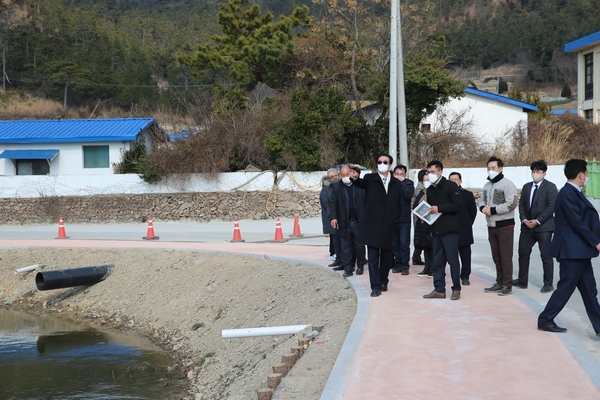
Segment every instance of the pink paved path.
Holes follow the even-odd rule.
[[[410,275],[390,274],[389,291],[370,301],[370,310],[365,329],[359,344],[345,388],[336,398],[355,399],[434,399],[442,398],[465,399],[511,398],[516,399],[600,399],[600,392],[557,334],[536,331],[536,314],[514,296],[503,297],[482,292],[489,282],[473,275],[470,286],[464,287],[460,301],[442,300],[426,300],[421,297],[432,290],[432,280],[415,276],[416,270],[412,270]],[[324,264],[328,262],[320,249],[310,247],[278,244],[162,242],[141,241],[9,240],[1,242],[3,247],[45,247],[183,249],[204,250],[275,256]],[[350,279],[360,281],[369,290],[368,274]]]

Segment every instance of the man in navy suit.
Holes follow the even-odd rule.
[[[557,259],[559,263],[560,279],[544,310],[538,317],[538,329],[543,331],[556,332],[564,332],[568,329],[557,326],[554,319],[566,305],[576,287],[580,292],[588,316],[597,335],[600,336],[600,304],[598,303],[596,282],[592,268],[591,258],[599,256],[600,246],[600,221],[598,213],[582,192],[588,178],[587,164],[585,160],[577,159],[571,159],[565,163],[564,173],[568,181],[558,194],[555,203],[555,221],[557,228],[554,237],[548,248],[549,254]]]
[[[538,242],[543,268],[543,285],[540,292],[545,293],[553,291],[553,276],[554,266],[552,257],[547,252],[545,248],[551,240],[554,229],[554,207],[557,194],[557,188],[553,183],[545,179],[548,164],[543,160],[539,160],[532,163],[530,167],[533,181],[527,183],[523,186],[519,203],[519,211],[521,223],[518,252],[519,256],[518,260],[519,264],[518,279],[513,280],[513,286],[525,289],[528,285],[530,257],[533,246]]]

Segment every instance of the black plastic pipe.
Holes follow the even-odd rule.
[[[95,284],[107,278],[111,273],[115,264],[107,264],[107,265],[83,267],[63,270],[48,271],[38,272],[35,279],[37,287],[40,291]]]

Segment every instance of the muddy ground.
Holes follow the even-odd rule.
[[[111,329],[130,330],[149,338],[175,355],[173,370],[189,383],[183,399],[257,399],[257,389],[266,387],[267,375],[272,373],[272,366],[280,363],[282,354],[289,353],[291,347],[297,346],[298,336],[293,335],[222,340],[221,331],[227,329],[305,324],[326,326],[275,391],[273,399],[319,399],[355,314],[356,297],[349,284],[337,273],[311,265],[293,265],[271,259],[186,251],[69,249],[1,249],[0,254],[0,301],[10,307],[45,313],[62,313],[93,325]],[[38,291],[35,285],[35,271],[17,275],[13,269],[40,263],[40,270],[54,270],[115,263],[114,271],[106,280],[92,286],[44,291]]]

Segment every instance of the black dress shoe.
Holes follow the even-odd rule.
[[[544,284],[540,291],[542,293],[548,293],[554,291],[554,289],[552,285]]]
[[[332,267],[336,267],[341,265],[341,263],[337,261],[335,261],[327,266]]]
[[[350,277],[354,275],[353,272],[345,272],[343,275],[344,278]]]
[[[462,281],[462,285],[464,286],[468,286],[470,285],[470,281],[467,279],[463,280]]]
[[[336,266],[336,267],[332,269],[335,271],[339,271],[344,270],[344,267],[340,265],[341,266]]]
[[[402,275],[409,275],[409,268],[405,268],[407,267],[403,268],[402,267],[401,274]]]
[[[372,291],[370,295],[372,297],[377,297],[381,295],[381,291],[379,289],[376,289],[372,290]]]
[[[395,266],[392,270],[392,273],[401,273],[402,269],[402,267],[398,266],[396,268]]]
[[[385,292],[388,291],[388,285],[387,283],[383,283],[382,285],[381,283],[381,292]]]
[[[417,261],[413,260],[412,263],[414,265],[425,265],[425,263],[423,261],[419,260]]]
[[[552,322],[548,324],[542,324],[538,323],[538,330],[543,331],[558,333],[562,333],[567,331],[567,329],[565,328],[560,327],[553,322]]]
[[[522,283],[519,279],[515,279],[513,280],[512,281],[512,285],[513,287],[517,287],[523,289],[527,289],[528,285],[527,283]]]
[[[364,267],[358,267],[357,270],[356,274],[358,275],[362,275],[364,271]]]

